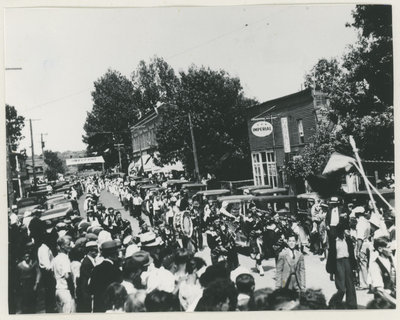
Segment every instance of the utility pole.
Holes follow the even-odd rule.
[[[33,133],[32,124],[32,119],[30,119],[29,122],[30,122],[30,126],[31,142],[32,160],[33,177],[34,181],[33,186],[34,184],[34,189],[36,189],[36,175],[35,168],[34,151]]]
[[[188,114],[190,130],[192,142],[193,151],[194,161],[196,176],[196,180],[198,183],[200,179],[200,175],[198,162],[197,153],[193,128],[190,111]]]
[[[114,147],[115,145],[118,149],[119,163],[119,172],[120,172],[122,167],[121,156],[121,146],[125,146],[122,144],[114,144]]]
[[[7,191],[8,199],[8,205],[10,209],[14,203],[14,192],[12,176],[12,172],[10,160],[12,150],[11,145],[11,141],[10,137],[7,137],[7,148],[6,152],[7,156],[6,160],[7,162],[7,185],[8,193]]]
[[[44,153],[45,141],[43,140],[43,136],[48,134],[46,133],[41,133],[41,146],[42,156],[44,159]]]

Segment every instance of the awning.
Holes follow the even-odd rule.
[[[148,154],[145,154],[135,162],[131,163],[128,168],[128,172],[135,170],[135,171],[139,171],[141,167],[143,161],[143,167],[144,172],[150,172],[154,173],[161,172],[165,173],[173,171],[184,171],[183,164],[179,161],[175,162],[177,163],[165,165],[161,167],[154,164],[154,157]]]

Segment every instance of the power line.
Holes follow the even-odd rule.
[[[63,100],[80,94],[89,90],[87,89],[74,93],[66,96],[65,96],[52,100],[39,104],[30,108],[26,109],[28,111],[41,107],[42,107],[49,104]]]
[[[250,26],[258,24],[270,18],[272,14],[270,15],[257,21],[251,23],[247,23],[243,26],[226,33],[220,35],[216,37],[199,44],[184,50],[168,57],[165,59],[171,59],[175,58],[175,57],[183,54],[209,44],[225,37],[229,36],[234,33],[239,32],[249,27]],[[288,8],[284,8],[279,11],[278,12],[273,14],[273,15],[276,15],[289,8],[290,8],[289,6]]]

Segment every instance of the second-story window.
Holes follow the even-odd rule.
[[[302,119],[298,119],[297,122],[298,127],[299,141],[300,144],[304,144],[305,142],[304,134],[303,123]]]

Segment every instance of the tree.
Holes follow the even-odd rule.
[[[62,174],[65,172],[64,169],[63,161],[59,158],[57,153],[49,150],[45,150],[44,153],[44,161],[47,166],[45,173],[46,176],[49,181],[56,180],[58,177],[58,173]]]
[[[233,179],[248,178],[251,174],[251,167],[250,154],[247,133],[247,125],[244,108],[256,102],[244,97],[239,79],[231,77],[223,70],[216,71],[203,67],[191,66],[187,72],[180,72],[180,85],[176,99],[176,105],[160,110],[163,120],[157,131],[156,135],[161,163],[167,163],[181,160],[189,171],[194,170],[194,161],[192,151],[192,144],[188,119],[188,114],[191,114],[200,170],[202,174],[213,173],[221,179]]]
[[[335,125],[335,129],[329,134],[330,151],[336,150],[346,154],[353,155],[348,140],[348,136],[353,135],[360,150],[361,158],[369,160],[394,160],[394,121],[393,98],[393,64],[391,6],[359,5],[353,12],[354,23],[347,25],[358,29],[359,34],[357,42],[349,47],[340,60],[334,59],[321,59],[306,76],[305,85],[314,89],[323,91],[329,95],[329,109],[326,110],[328,119]],[[313,145],[305,149],[302,155],[302,160],[297,160],[297,164],[291,162],[298,170],[301,162],[304,167],[313,169],[304,171],[315,174],[320,172],[324,164],[323,158],[318,169],[315,162],[318,152],[324,150],[326,140],[320,140],[316,139]]]
[[[19,142],[23,137],[22,132],[23,127],[24,129],[25,124],[24,122],[25,118],[17,113],[17,111],[14,106],[11,106],[6,104],[6,133],[7,137],[9,140],[11,148],[15,151],[17,149]]]
[[[93,105],[92,111],[88,112],[84,128],[86,133],[83,137],[83,141],[87,144],[87,155],[93,154],[102,155],[105,160],[105,167],[111,167],[119,163],[118,150],[115,144],[123,144],[122,154],[130,154],[132,149],[130,127],[137,119],[138,115],[138,109],[134,102],[134,89],[130,80],[117,71],[109,70],[93,84],[95,88],[92,93]],[[122,156],[123,166],[126,166],[126,157]]]
[[[132,75],[132,81],[134,88],[134,97],[135,103],[141,111],[142,113],[146,113],[152,110],[161,103],[171,103],[175,101],[175,99],[179,84],[179,80],[174,71],[163,58],[154,56],[148,64],[142,60]]]

